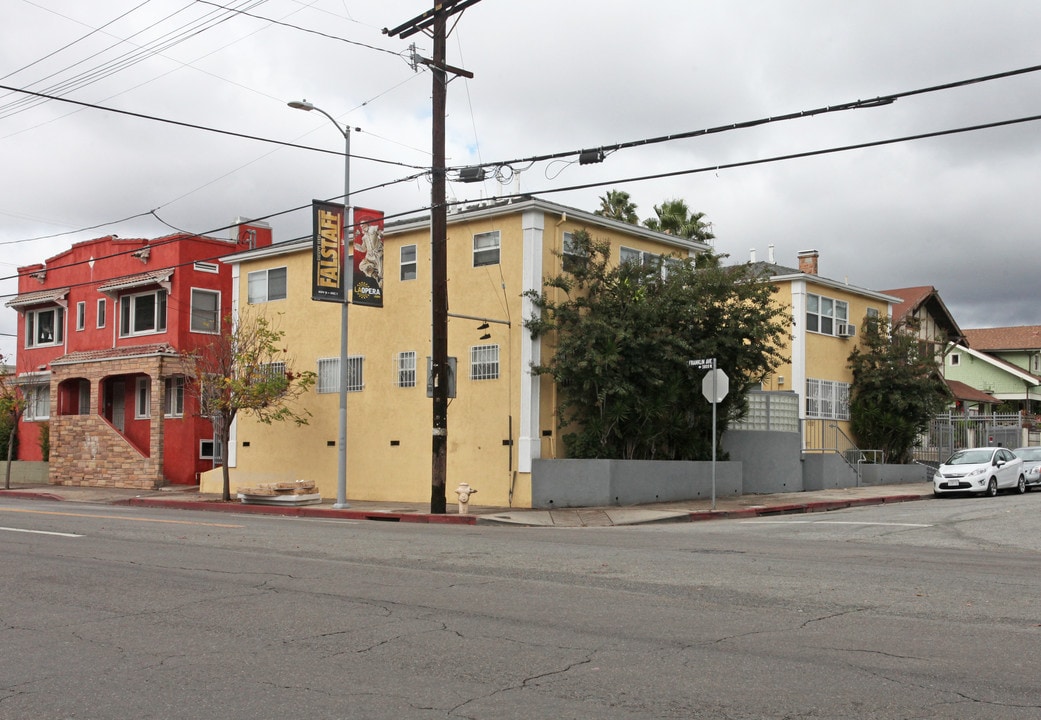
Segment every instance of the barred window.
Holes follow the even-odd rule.
[[[318,363],[318,377],[316,387],[316,392],[321,394],[338,393],[340,388],[339,382],[340,360],[337,356],[333,358],[319,358]],[[359,392],[364,388],[363,375],[363,356],[349,356],[347,363],[347,392]]]
[[[813,379],[807,379],[806,402],[806,414],[808,418],[849,420],[849,396],[850,384],[841,382]]]
[[[408,388],[416,386],[416,366],[417,356],[415,351],[405,351],[397,354],[396,361],[396,387]]]
[[[471,359],[470,380],[482,380],[497,379],[499,375],[499,345],[494,345],[471,346]]]

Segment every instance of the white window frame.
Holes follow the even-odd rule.
[[[99,329],[106,327],[107,319],[107,303],[106,298],[99,298],[97,302],[97,318],[96,327]]]
[[[406,281],[417,279],[418,273],[418,252],[417,245],[414,244],[402,246],[400,250],[400,281]],[[411,260],[407,257],[411,253]]]
[[[86,321],[86,301],[79,301],[76,305],[76,331],[82,331],[85,329]]]
[[[215,437],[208,439],[200,439],[199,444],[199,459],[206,460],[210,460],[218,464],[223,461],[221,455],[222,447]],[[210,449],[207,454],[206,445],[209,445]]]
[[[183,417],[184,411],[184,390],[185,388],[183,376],[171,376],[164,379],[165,390],[164,409],[164,417],[171,418],[178,418]]]
[[[22,392],[26,402],[23,416],[25,421],[44,421],[50,419],[50,388],[49,377],[45,383],[36,382],[23,387]]]
[[[811,293],[807,293],[806,327],[807,331],[825,335],[837,336],[837,325],[849,323],[849,302]]]
[[[500,264],[501,252],[501,235],[499,229],[487,232],[477,233],[473,235],[473,267],[478,267],[496,265]]]
[[[412,388],[417,386],[417,355],[416,351],[404,351],[397,354],[395,360],[395,386],[401,388]]]
[[[588,256],[584,249],[576,246],[574,241],[575,233],[569,232],[564,232],[562,242],[562,268],[566,271],[579,267],[587,261]]]
[[[203,334],[220,334],[221,295],[219,291],[202,288],[191,288],[190,331]],[[197,308],[196,296],[203,297],[211,297],[215,299],[215,308],[211,310]]]
[[[134,419],[147,419],[151,417],[150,409],[151,401],[151,383],[149,377],[145,376],[136,378],[135,385],[134,404],[135,408]]]
[[[122,295],[119,304],[119,337],[129,337],[156,334],[167,332],[168,293],[164,288],[146,292]],[[150,296],[154,298],[151,321],[152,327],[141,329],[136,328],[139,318],[138,300]],[[141,317],[147,318],[147,314]]]
[[[842,382],[808,378],[806,388],[806,418],[814,419],[850,420],[849,404],[850,384]]]
[[[470,350],[470,379],[476,381],[498,379],[500,374],[499,344],[484,345],[472,346]]]
[[[315,387],[317,393],[322,394],[339,393],[339,370],[340,358],[336,357],[318,358],[318,377]],[[361,392],[364,388],[364,357],[359,355],[348,356],[347,375],[347,392]]]
[[[61,306],[53,306],[45,308],[27,311],[25,315],[25,340],[27,348],[52,346],[61,345],[64,341],[65,311]],[[52,315],[51,325],[52,333],[51,338],[44,340],[40,340],[40,318],[46,315]]]
[[[249,272],[247,276],[247,304],[256,304],[286,299],[288,292],[288,276],[286,266]],[[278,283],[277,277],[281,275],[282,281],[281,295],[276,288],[274,295],[271,291],[271,277],[274,274]]]

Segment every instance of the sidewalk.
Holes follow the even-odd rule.
[[[0,490],[0,504],[5,497],[144,507],[355,520],[474,525],[506,525],[540,527],[604,527],[666,522],[684,522],[826,511],[858,506],[910,501],[932,498],[932,483],[907,484],[717,498],[715,511],[709,499],[647,505],[541,510],[490,507],[471,504],[469,514],[458,514],[456,504],[449,503],[447,514],[431,514],[427,504],[349,501],[350,508],[333,509],[331,499],[317,505],[286,507],[244,504],[237,500],[227,503],[220,501],[219,495],[203,495],[194,487],[173,487],[155,490],[37,485],[15,485],[9,490]]]

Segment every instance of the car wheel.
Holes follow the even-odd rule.
[[[1021,476],[1020,474],[1017,486],[1017,490],[1020,495],[1026,493],[1027,489],[1025,478],[1022,474]]]
[[[986,490],[986,494],[991,497],[996,497],[998,494],[998,486],[996,478],[992,477],[989,482]]]

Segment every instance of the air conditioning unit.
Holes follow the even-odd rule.
[[[853,337],[856,333],[856,327],[854,324],[844,323],[836,323],[836,335],[839,337]]]

